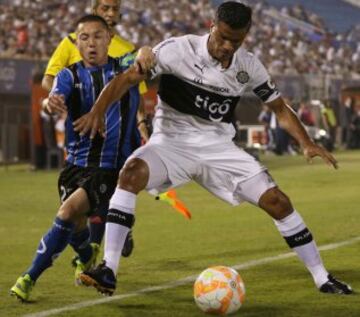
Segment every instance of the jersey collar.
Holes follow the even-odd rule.
[[[201,40],[200,50],[199,52],[203,59],[205,63],[209,65],[220,69],[220,70],[226,72],[224,71],[232,70],[236,69],[237,61],[237,56],[236,51],[233,57],[230,65],[228,68],[224,69],[219,62],[210,55],[207,46],[210,34],[207,34],[203,36],[202,35]]]

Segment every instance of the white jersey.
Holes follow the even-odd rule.
[[[159,98],[154,120],[154,134],[164,133],[168,135],[175,134],[183,134],[185,138],[191,138],[200,133],[210,136],[214,133],[219,136],[233,137],[235,132],[232,123],[234,110],[241,96],[247,91],[251,90],[265,102],[269,102],[280,96],[267,71],[257,57],[241,48],[237,50],[233,57],[231,64],[228,68],[224,69],[219,62],[211,57],[207,48],[209,34],[204,36],[186,35],[181,37],[171,38],[159,44],[154,48],[157,64],[152,72],[153,77],[160,75],[160,82],[158,94]]]

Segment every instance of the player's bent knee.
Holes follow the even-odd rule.
[[[70,208],[66,208],[63,204],[59,209],[57,215],[61,220],[68,222],[75,223],[77,217],[75,211]]]
[[[267,212],[271,216],[275,219],[279,220],[287,216],[292,213],[293,209],[290,199],[278,188],[276,187],[268,190],[262,195],[259,202],[259,206]]]
[[[62,220],[68,222],[70,222],[76,225],[77,224],[84,218],[87,219],[87,218],[84,213],[79,210],[76,205],[71,203],[69,199],[61,205],[58,211],[57,216],[58,217]]]
[[[127,190],[131,192],[137,193],[145,188],[149,178],[149,168],[147,164],[144,160],[137,158],[133,158],[124,166],[120,172],[119,179],[119,184],[121,188]]]

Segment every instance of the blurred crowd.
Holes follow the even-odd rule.
[[[76,1],[64,0],[60,1],[40,0],[14,0],[10,1],[0,1],[0,57],[16,57],[21,58],[25,57],[29,58],[46,60],[50,57],[53,51],[63,37],[67,36],[69,32],[73,31],[74,22],[86,12],[91,12],[88,8],[88,1]]]
[[[321,17],[314,13],[306,10],[300,4],[296,4],[292,7],[283,7],[280,11],[283,15],[287,15],[310,24],[321,29],[326,29],[326,27],[325,23]]]
[[[293,105],[294,109],[309,135],[316,143],[320,144],[330,152],[337,148],[350,149],[360,149],[360,104],[356,104],[355,98],[346,97],[340,105],[340,108],[336,113],[334,105],[334,101],[329,99],[304,101],[297,103],[288,101],[288,104]],[[273,112],[269,109],[267,105],[264,105],[258,117],[258,122],[264,126],[265,136],[262,143],[265,150],[280,155],[286,154],[295,155],[300,150],[298,145],[295,141],[284,129],[280,127]]]
[[[203,34],[208,31],[215,12],[210,0],[160,0],[156,1],[142,0],[124,0],[122,8],[122,19],[117,28],[121,36],[129,40],[139,46],[146,44],[153,46],[165,39],[174,36],[180,36],[184,34]]]
[[[354,39],[354,33],[350,32],[347,34],[333,34],[328,32],[322,19],[313,13],[309,13],[303,9],[298,5],[292,10],[285,8],[280,13],[284,15],[291,15],[295,17],[311,24],[315,27],[313,30],[305,30],[286,22],[275,21],[270,14],[276,9],[270,7],[262,2],[255,4],[254,15],[254,25],[247,40],[247,45],[248,49],[256,54],[268,68],[271,74],[287,74],[292,75],[308,73],[313,74],[325,74],[346,75],[351,74],[358,77],[360,69],[360,45],[358,41]]]
[[[264,2],[248,1],[254,9],[254,23],[246,42],[246,47],[260,58],[272,74],[301,74],[305,73],[320,74],[332,74],[357,77],[360,72],[360,57],[359,26],[346,34],[335,34],[328,31],[324,22],[319,16],[304,9],[299,5],[279,10],[271,7]],[[74,22],[82,15],[89,12],[88,1],[51,0],[15,0],[11,1],[1,0],[0,5],[0,57],[22,57],[46,60],[63,37],[73,30]],[[122,0],[122,17],[117,29],[121,36],[139,46],[144,44],[153,45],[169,37],[189,33],[202,34],[208,31],[214,13],[214,9],[209,0]],[[305,30],[298,26],[293,24],[286,20],[288,16],[301,20],[314,28]],[[274,18],[274,11],[285,19]]]

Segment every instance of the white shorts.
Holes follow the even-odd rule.
[[[237,205],[244,201],[257,205],[262,194],[269,189],[276,186],[275,182],[267,172],[265,167],[260,164],[256,159],[234,144],[231,140],[227,141],[216,142],[213,138],[207,142],[207,138],[202,138],[202,142],[191,142],[182,138],[169,137],[162,135],[156,135],[151,137],[148,143],[135,151],[128,160],[135,157],[141,159],[148,163],[150,173],[148,184],[146,189],[151,193],[159,193],[185,184],[193,180],[219,198],[233,205]]]

